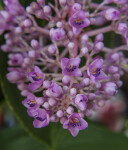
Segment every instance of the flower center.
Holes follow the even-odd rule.
[[[67,72],[73,72],[76,68],[77,67],[72,64],[66,67]]]
[[[36,101],[35,101],[31,99],[27,101],[27,103],[30,107],[34,107],[36,105]]]
[[[100,74],[100,70],[102,69],[98,68],[95,67],[91,73],[93,76],[98,77]]]
[[[84,24],[84,21],[80,18],[76,18],[72,21],[74,21],[74,24],[80,26],[78,25]]]
[[[71,127],[81,126],[81,124],[79,120],[77,119],[79,118],[73,118],[69,121],[69,125],[73,126]]]
[[[33,73],[32,78],[34,81],[39,81],[43,78],[42,77],[41,75],[37,73]]]
[[[43,121],[47,118],[36,117],[36,119],[40,121]]]

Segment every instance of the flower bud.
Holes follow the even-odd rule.
[[[85,95],[81,94],[77,94],[75,98],[74,97],[73,101],[80,110],[82,111],[86,110],[87,104],[86,105],[87,99],[87,97]]]
[[[108,69],[108,72],[112,74],[119,72],[118,71],[118,67],[114,66],[110,66]]]
[[[27,27],[28,28],[32,26],[32,23],[30,19],[25,19],[23,23],[25,27]]]
[[[56,25],[58,28],[62,28],[63,27],[63,23],[60,21],[59,20],[56,24]]]
[[[73,42],[69,42],[68,47],[71,51],[73,49],[75,44]]]
[[[97,42],[94,47],[95,52],[101,52],[99,51],[103,50],[104,46],[103,42]]]
[[[67,5],[67,0],[59,0],[60,6],[63,7]]]
[[[95,42],[102,42],[104,38],[104,37],[102,33],[98,34],[95,38]]]
[[[51,82],[47,80],[46,79],[43,83],[43,87],[45,88],[49,88],[51,84]]]
[[[62,124],[68,119],[66,117],[62,117],[60,120],[60,123]]]
[[[64,76],[62,79],[63,84],[65,85],[69,85],[70,83],[70,77],[68,76]]]
[[[117,53],[115,53],[111,55],[111,59],[112,61],[116,61],[119,60],[119,54]]]
[[[21,93],[21,95],[26,97],[28,95],[29,91],[27,90],[23,90]]]
[[[36,17],[40,19],[44,19],[44,14],[43,10],[37,10],[35,13]]]
[[[37,40],[33,39],[32,41],[31,39],[31,46],[36,50],[40,48],[40,44],[39,43]]]
[[[44,103],[44,99],[42,97],[38,97],[37,99],[36,97],[36,101],[38,105],[42,105]]]
[[[32,2],[30,5],[31,9],[34,10],[34,11],[39,9],[39,5],[35,2]]]
[[[30,58],[26,57],[25,59],[24,57],[24,63],[27,65],[29,65],[31,62]]]
[[[102,14],[107,20],[111,20],[114,21],[118,19],[119,15],[120,14],[118,10],[114,8],[109,8],[107,9],[102,12]]]
[[[78,91],[74,88],[71,88],[70,90],[70,94],[71,96],[75,96],[77,92]]]
[[[74,3],[72,7],[72,10],[75,12],[80,11],[82,7],[79,3]]]
[[[66,111],[67,111],[67,113],[71,115],[74,111],[74,108],[71,106],[69,106]]]
[[[54,41],[59,40],[63,40],[65,36],[65,32],[63,28],[56,28],[58,29],[51,28],[50,33],[49,33],[52,41],[53,39],[53,41],[56,40]]]
[[[56,115],[60,118],[63,117],[63,113],[64,114],[62,110],[58,110],[60,111],[57,111]]]
[[[48,101],[50,106],[56,106],[57,104],[57,100],[56,100],[52,98],[50,98],[49,101]]]
[[[119,23],[117,27],[117,29],[119,32],[123,32],[123,31],[127,30],[127,24],[125,23]]]
[[[31,58],[35,58],[36,56],[36,52],[33,50],[32,50],[28,52],[28,56]]]
[[[87,34],[84,34],[81,38],[82,42],[88,42],[88,40],[89,38]]]
[[[89,86],[90,82],[90,79],[88,78],[84,78],[86,79],[82,80],[81,85],[82,87]]]
[[[18,81],[19,79],[20,81],[20,73],[17,71],[12,71],[8,73],[7,74],[6,76],[8,80],[12,83],[14,83]]]
[[[81,50],[82,55],[84,55],[88,53],[88,48],[87,47],[83,47]]]
[[[112,82],[107,82],[109,83],[104,84],[103,88],[104,92],[110,96],[111,96],[115,95],[117,88],[116,84]]]
[[[56,47],[54,45],[50,45],[48,48],[48,52],[52,55],[56,54]]]
[[[112,76],[114,80],[119,80],[120,78],[120,74],[118,73],[114,73],[116,74],[112,74],[114,75]]]
[[[37,3],[41,6],[45,5],[45,0],[37,0]]]
[[[44,108],[48,109],[49,107],[49,103],[47,102],[46,101],[43,105]]]
[[[45,16],[46,15],[50,15],[51,13],[51,7],[47,5],[46,4],[43,8]]]

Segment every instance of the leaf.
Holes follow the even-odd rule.
[[[128,148],[128,140],[123,134],[119,133],[115,133],[111,131],[105,127],[100,125],[98,125],[94,123],[89,123],[89,127],[86,129],[80,132],[76,138],[74,138],[70,135],[68,134],[59,147],[58,150],[92,150],[101,150],[99,149],[106,150],[127,150]]]
[[[0,81],[3,93],[4,93],[5,98],[11,109],[15,114],[20,122],[29,133],[29,134],[33,136],[40,141],[46,144],[47,144],[48,147],[53,145],[51,144],[53,144],[51,139],[52,135],[52,131],[53,133],[55,129],[56,131],[56,127],[52,124],[49,125],[49,126],[39,129],[34,128],[33,125],[33,118],[30,118],[27,114],[27,110],[21,103],[22,99],[23,101],[24,99],[25,98],[21,97],[20,93],[17,89],[16,85],[9,83],[6,78],[7,68],[7,54],[4,54],[1,50],[0,52]],[[55,141],[57,137],[58,139],[57,132],[56,135],[54,138]],[[57,129],[59,132],[59,126],[57,123]],[[56,142],[58,142],[57,140]],[[54,144],[55,146],[55,143]]]
[[[41,150],[45,150],[48,148],[44,147],[46,146],[41,144],[37,141],[36,141],[30,136],[19,126],[15,126],[12,128],[6,128],[2,129],[2,131],[0,133],[0,142],[1,140],[0,148],[3,150],[18,150],[16,149],[21,150],[36,150],[34,149]]]

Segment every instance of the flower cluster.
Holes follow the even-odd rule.
[[[123,51],[128,50],[128,28],[127,24],[128,8],[128,0],[105,0],[100,4],[89,1],[73,0],[55,0],[55,5],[45,2],[45,0],[37,0],[36,2],[32,2],[26,9],[16,0],[3,0],[5,6],[5,10],[0,10],[0,34],[2,34],[6,31],[4,35],[5,40],[5,44],[1,45],[1,49],[8,54],[8,71],[7,78],[11,83],[15,83],[20,91],[22,96],[27,97],[21,102],[27,109],[28,115],[34,118],[33,124],[35,128],[41,128],[46,126],[51,122],[60,122],[63,126],[64,129],[68,129],[74,137],[78,134],[79,130],[82,130],[88,127],[88,123],[82,118],[86,117],[90,117],[93,111],[97,110],[99,107],[103,107],[106,102],[117,93],[117,89],[123,84],[120,78],[124,71],[128,71],[125,66],[128,62],[128,59],[124,57]],[[105,33],[108,33],[112,31],[114,35],[119,34],[122,39],[120,46],[111,48],[104,44]],[[40,20],[40,26],[38,25]]]

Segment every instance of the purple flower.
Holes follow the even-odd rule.
[[[116,94],[117,90],[117,85],[115,83],[111,82],[109,82],[105,83],[102,87],[102,88],[107,95],[112,96]]]
[[[22,64],[23,62],[23,58],[22,54],[18,54],[18,53],[14,55],[12,56],[14,57],[12,57],[10,62],[12,66],[13,65],[18,66]]]
[[[63,128],[69,128],[67,129],[71,132],[72,136],[75,136],[73,137],[77,136],[77,135],[80,129],[81,130],[82,130],[88,127],[88,123],[82,118],[80,117],[78,113],[73,113],[75,114],[70,115],[67,121],[65,123],[64,121]]]
[[[63,92],[61,87],[55,83],[52,83],[50,87],[48,89],[48,93],[49,93],[51,97],[60,98],[62,96]]]
[[[77,94],[75,98],[74,97],[73,101],[80,110],[82,111],[86,110],[87,104],[86,105],[87,99],[87,97],[83,94]]]
[[[106,18],[106,19],[110,21],[111,20],[115,21],[116,20],[117,20],[120,14],[120,13],[117,9],[113,8],[108,8],[110,9],[107,9],[100,13]]]
[[[20,4],[18,0],[4,0],[5,8],[8,13],[14,16],[17,15],[24,15],[25,14],[25,10],[24,9]]]
[[[62,58],[61,61],[61,65],[63,72],[62,70],[63,75],[72,76],[82,76],[82,74],[79,68],[79,66],[81,59],[79,58],[74,58],[70,59],[66,58]]]
[[[20,72],[19,72],[16,70],[12,71],[9,71],[11,72],[7,73],[6,77],[11,83],[15,83],[21,79],[21,77]]]
[[[44,80],[45,74],[44,76],[44,72],[43,74],[42,71],[38,68],[40,67],[35,66],[34,69],[34,71],[28,73],[28,77],[32,83],[29,84],[28,87],[31,91],[33,91],[40,87],[42,84]]]
[[[85,27],[89,26],[90,24],[90,23],[89,19],[86,18],[85,13],[83,10],[79,10],[81,11],[78,11],[69,18],[69,23],[71,26],[73,30],[74,35],[75,34],[79,34],[79,33],[81,30],[82,29]]]
[[[52,40],[55,41],[59,40],[63,40],[65,36],[65,30],[63,28],[59,28],[55,29],[53,27],[50,31],[50,33],[49,33]]]
[[[34,117],[35,118],[33,122],[33,126],[36,128],[40,128],[44,127],[48,125],[50,120],[49,118],[49,114],[47,113],[48,112],[43,109],[39,108],[37,109],[29,108],[28,111],[29,116]]]
[[[103,59],[99,58],[96,59],[88,66],[87,73],[90,77],[94,83],[98,80],[101,80],[108,79],[107,75],[101,70],[103,67]]]
[[[22,104],[27,108],[31,108],[35,106],[37,106],[37,104],[35,98],[36,98],[32,93],[28,93],[27,96],[27,98],[26,99],[22,101]]]

